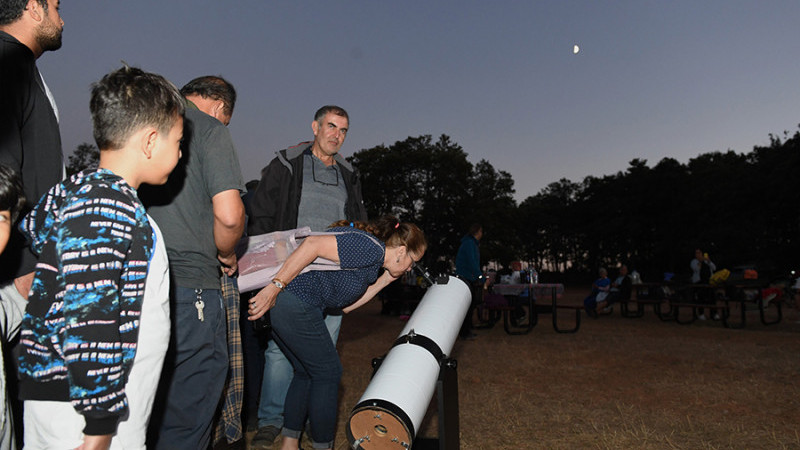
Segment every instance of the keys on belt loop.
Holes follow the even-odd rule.
[[[202,299],[202,294],[203,290],[201,289],[195,289],[196,296],[197,300],[194,304],[197,310],[198,314],[198,320],[202,322],[204,321],[204,316],[203,311],[204,307],[204,303]]]

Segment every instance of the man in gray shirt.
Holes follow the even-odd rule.
[[[187,103],[181,160],[163,188],[153,188],[141,193],[149,212],[161,227],[168,253],[171,273],[172,338],[162,377],[162,388],[158,397],[164,403],[155,407],[151,426],[156,448],[208,448],[211,439],[212,421],[221,397],[228,370],[227,325],[221,289],[220,271],[233,276],[237,268],[235,249],[244,229],[244,207],[240,197],[244,187],[237,155],[227,128],[232,115],[236,94],[232,85],[220,77],[208,76],[194,79],[181,89]]]

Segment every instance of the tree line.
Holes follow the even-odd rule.
[[[438,267],[454,259],[460,241],[471,222],[481,223],[485,230],[480,252],[483,262],[495,261],[504,265],[513,260],[527,261],[552,281],[585,281],[594,276],[598,267],[615,267],[623,262],[641,273],[645,280],[658,280],[668,271],[685,280],[696,247],[708,252],[718,268],[754,267],[765,277],[784,276],[797,267],[800,236],[800,175],[800,132],[770,135],[770,143],[743,154],[731,151],[703,153],[683,164],[671,158],[664,158],[651,167],[644,159],[633,159],[624,170],[605,176],[587,176],[582,181],[558,180],[518,204],[514,198],[514,182],[509,173],[494,168],[486,159],[472,164],[463,148],[447,136],[424,135],[359,151],[347,159],[361,172],[364,201],[370,218],[389,213],[419,225],[425,232],[430,244],[424,262],[429,267]],[[97,148],[82,143],[69,159],[68,172],[72,173],[96,162]]]
[[[659,281],[665,272],[674,273],[677,280],[689,278],[689,263],[697,247],[710,254],[718,268],[755,267],[765,278],[783,276],[798,266],[800,230],[800,176],[800,131],[791,136],[788,132],[782,137],[771,135],[769,144],[742,155],[733,151],[704,153],[683,164],[667,157],[650,167],[644,159],[633,159],[625,169],[611,175],[587,177],[578,182],[561,179],[516,204],[513,178],[484,160],[472,165],[463,149],[444,134],[434,141],[429,134],[359,151],[349,158],[362,173],[365,204],[371,217],[388,212],[421,225],[431,244],[425,261],[431,265],[441,258],[453,259],[465,230],[472,221],[482,223],[485,233],[481,248],[482,260],[504,263],[517,259],[528,262],[555,281],[585,281],[595,276],[598,267],[615,267],[622,262],[643,274],[644,280]]]

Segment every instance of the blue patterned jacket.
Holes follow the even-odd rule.
[[[149,261],[154,247],[155,235],[135,190],[119,177],[106,169],[82,171],[50,189],[19,226],[32,242],[31,248],[40,256],[20,335],[21,350],[19,359],[20,397],[27,400],[69,401],[86,420],[85,434],[94,435],[114,433],[121,416],[127,411],[127,400],[124,389],[136,351],[140,316]]]

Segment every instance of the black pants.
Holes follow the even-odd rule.
[[[467,313],[459,333],[460,337],[467,337],[472,333],[473,323],[472,323],[475,307],[482,301],[483,283],[477,282],[470,285],[470,289],[472,296],[471,302]]]
[[[714,290],[706,287],[702,288],[694,288],[696,302],[700,304],[706,304],[710,306],[715,305]],[[709,308],[709,314],[713,317],[717,312],[716,308]],[[704,308],[701,307],[697,308],[697,315],[704,315]]]

